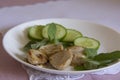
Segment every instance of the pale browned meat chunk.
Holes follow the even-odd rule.
[[[49,45],[42,46],[39,50],[47,55],[48,57],[54,54],[63,50],[63,46],[61,44],[55,45],[57,44],[47,44]]]
[[[82,53],[84,50],[84,48],[79,46],[71,46],[73,47],[69,47],[66,49],[72,51],[72,53]]]
[[[80,65],[85,62],[84,57],[85,59],[84,53],[83,55],[84,48],[83,48],[79,46],[71,46],[73,47],[69,47],[68,49],[71,53],[72,51],[73,56],[71,64],[74,65]]]
[[[28,62],[32,64],[38,65],[39,64],[43,64],[47,62],[47,60],[48,60],[46,55],[38,50],[31,49],[31,51],[30,49],[27,55]]]
[[[71,63],[73,55],[72,54],[70,51],[62,51],[60,52],[59,52],[51,56],[49,60],[51,65],[55,68],[59,70],[62,70],[69,66]]]

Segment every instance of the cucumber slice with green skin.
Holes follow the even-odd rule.
[[[60,39],[59,40],[63,38],[66,34],[66,28],[61,25],[55,23],[56,27],[56,39]],[[43,28],[42,33],[43,37],[48,39],[49,38],[48,35],[48,30],[49,24],[47,24],[46,27]]]
[[[67,31],[66,35],[63,39],[63,41],[72,42],[77,38],[80,37],[82,37],[82,33],[76,30],[72,29],[67,29]]]
[[[74,41],[74,45],[79,46],[86,48],[89,48],[98,49],[100,45],[100,42],[97,40],[92,38],[84,37],[78,37],[80,38],[76,38]]]
[[[35,25],[37,26],[33,26],[29,28],[28,33],[29,38],[33,40],[42,40],[43,39],[42,34],[42,30],[44,26],[40,25]]]

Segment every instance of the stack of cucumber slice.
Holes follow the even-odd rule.
[[[56,26],[56,34],[55,34],[57,39],[62,42],[70,42],[74,43],[74,45],[83,47],[87,48],[98,49],[100,45],[100,42],[98,40],[91,38],[83,36],[82,33],[76,30],[72,29],[68,29],[63,26],[59,24],[54,23]],[[36,40],[41,40],[46,38],[49,39],[48,34],[48,29],[50,26],[48,25],[52,23],[50,23],[44,26],[42,25],[37,25],[29,28],[28,33],[29,38],[33,40],[33,39]]]

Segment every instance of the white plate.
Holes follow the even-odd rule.
[[[120,50],[120,34],[117,32],[103,25],[98,24],[85,21],[76,20],[68,19],[46,19],[42,20],[38,20],[24,23],[17,26],[16,26],[8,31],[5,35],[3,41],[3,45],[8,54],[16,60],[22,63],[23,64],[38,70],[47,72],[51,73],[60,74],[76,74],[89,73],[98,71],[110,68],[115,66],[119,64],[119,62],[116,63],[110,66],[98,69],[83,71],[73,71],[69,69],[67,70],[61,70],[63,71],[50,69],[45,68],[41,68],[30,64],[25,62],[24,60],[26,56],[26,54],[21,50],[26,43],[27,43],[29,39],[27,37],[26,29],[31,26],[36,25],[40,25],[38,24],[44,25],[48,23],[54,22],[62,25],[68,28],[72,28],[78,30],[83,33],[84,36],[86,36],[94,38],[100,41],[101,45],[99,51],[100,52],[110,52],[116,50]]]

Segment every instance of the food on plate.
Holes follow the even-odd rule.
[[[63,45],[59,44],[58,45],[54,44],[48,44],[39,48],[40,51],[48,56],[48,57],[58,52],[61,52],[63,49]]]
[[[28,33],[29,38],[36,40],[40,40],[43,39],[42,32],[41,34],[42,28],[45,26],[40,25],[36,25],[31,27],[27,30],[29,30]]]
[[[42,25],[37,25],[33,26],[28,29],[28,37],[30,41],[24,46],[24,50],[26,51],[27,56],[26,58],[28,63],[29,63],[36,66],[37,65],[41,65],[46,67],[47,64],[51,65],[52,69],[63,70],[69,67],[69,66],[73,67],[74,70],[86,70],[97,69],[102,67],[107,66],[119,60],[120,56],[120,51],[115,51],[107,53],[99,53],[97,52],[100,46],[100,41],[97,40],[97,39],[86,36],[84,36],[81,32],[74,29],[69,29],[64,27],[63,25],[55,23],[48,23],[50,24]]]
[[[49,34],[49,33],[53,34],[51,33],[55,32],[56,39],[61,39],[66,35],[66,31],[65,27],[59,24],[55,24],[55,26],[52,22],[52,24],[47,24],[46,27],[43,28],[42,33],[43,37],[48,39],[50,37]],[[51,30],[49,26],[53,26],[55,28],[52,28],[51,27]]]
[[[90,48],[98,49],[100,45],[99,41],[96,40],[92,38],[84,37],[80,37],[76,39],[75,38],[74,43],[75,45],[83,47]]]
[[[32,49],[30,49],[27,55],[27,59],[29,63],[37,65],[46,63],[48,59],[46,55],[38,50]]]
[[[80,37],[82,37],[82,33],[76,30],[72,29],[68,29],[65,31],[67,31],[65,36],[62,41],[72,42],[73,41],[77,38]]]
[[[71,52],[67,50],[63,50],[63,51],[58,52],[51,56],[49,60],[51,65],[55,68],[59,70],[60,70],[64,69],[70,65],[72,60],[73,56]]]
[[[84,48],[79,46],[74,46],[66,48],[72,53],[73,57],[71,63],[71,65],[80,65],[84,63],[84,59],[82,58],[85,58],[85,55],[83,54]]]

